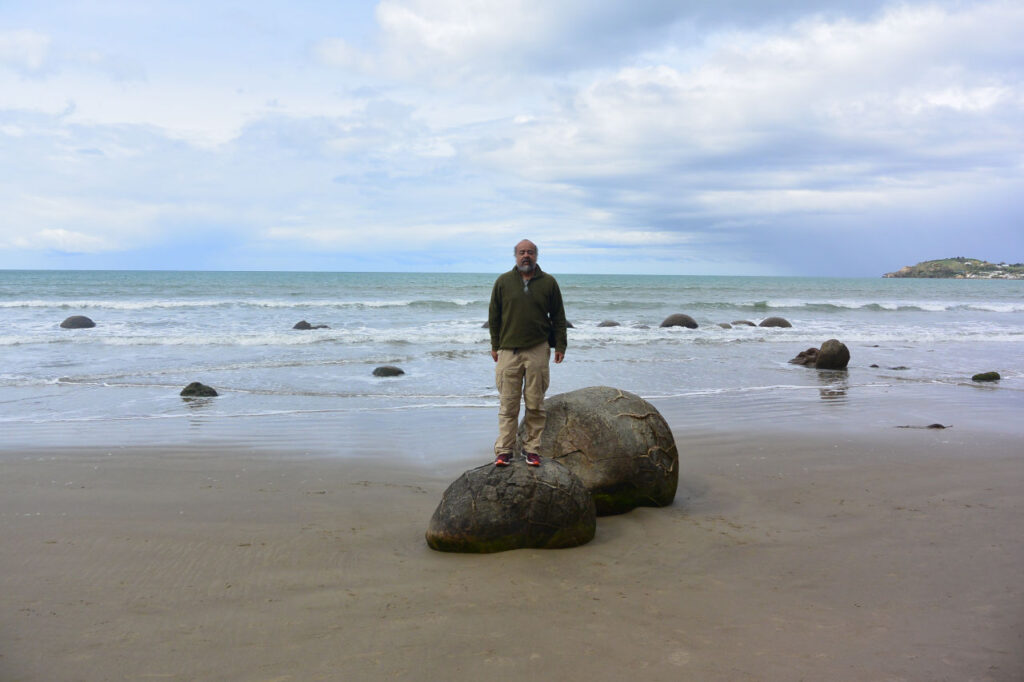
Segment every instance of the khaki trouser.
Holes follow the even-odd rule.
[[[520,400],[524,399],[526,409],[524,418],[525,432],[523,447],[525,452],[539,453],[541,434],[545,425],[544,395],[549,385],[549,369],[550,347],[546,341],[530,348],[513,350],[499,350],[496,371],[496,385],[499,392],[499,434],[494,447],[496,454],[513,453],[517,436]]]

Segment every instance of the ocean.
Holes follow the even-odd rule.
[[[331,455],[411,456],[425,460],[455,449],[489,456],[495,428],[497,400],[486,320],[490,288],[497,274],[258,272],[0,271],[0,430],[4,448],[243,445],[258,450],[288,449]],[[692,432],[727,434],[738,429],[824,429],[838,432],[940,423],[958,428],[1024,431],[1024,281],[591,275],[559,275],[571,328],[565,363],[553,366],[550,395],[592,385],[613,386],[647,398],[668,418],[679,442]],[[790,364],[789,358],[832,337],[846,343],[852,354],[847,372],[826,372]],[[183,400],[178,391],[193,380],[215,387],[219,398]],[[792,328],[720,326],[740,319],[757,323],[770,316],[786,317]],[[697,329],[658,327],[672,313],[688,313],[700,324]],[[58,324],[70,315],[86,315],[97,323],[93,329],[63,330]],[[394,379],[373,376],[375,366],[399,365],[406,373]],[[998,370],[1003,378],[993,385],[971,382],[973,373]],[[303,331],[291,329],[300,320],[330,328]]]

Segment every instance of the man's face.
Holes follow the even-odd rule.
[[[526,241],[522,241],[516,247],[516,264],[519,271],[525,273],[531,272],[535,269],[537,254],[536,247],[532,242]]]

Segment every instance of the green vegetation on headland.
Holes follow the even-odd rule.
[[[969,279],[1024,279],[1024,263],[1009,264],[1003,263],[995,264],[977,259],[961,257],[926,261],[911,266],[906,266],[897,271],[884,274],[884,278],[946,278]]]

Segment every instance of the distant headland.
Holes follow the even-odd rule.
[[[895,272],[885,273],[883,278],[944,278],[967,279],[1024,279],[1024,263],[1009,264],[1003,263],[995,264],[977,259],[960,257],[920,262],[912,266],[906,266]]]

